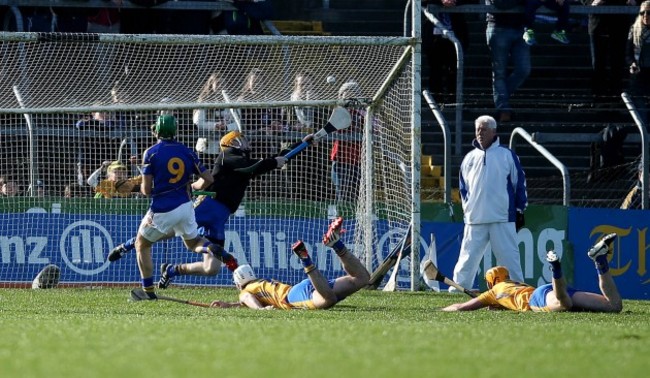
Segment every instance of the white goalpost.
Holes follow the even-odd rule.
[[[344,107],[351,115],[351,127],[330,134],[297,154],[286,166],[253,179],[240,208],[228,221],[225,247],[242,263],[251,264],[259,276],[291,283],[304,279],[303,269],[289,248],[295,240],[303,240],[320,270],[330,279],[344,274],[337,257],[320,241],[333,215],[345,217],[343,240],[372,272],[394,247],[400,244],[412,223],[419,226],[419,198],[413,198],[418,192],[420,158],[418,125],[414,131],[414,69],[415,43],[412,37],[328,37],[129,35],[0,33],[2,53],[0,71],[0,135],[4,145],[0,156],[0,174],[6,187],[16,189],[0,197],[0,287],[27,286],[47,263],[61,267],[60,284],[95,286],[138,283],[139,275],[134,252],[111,264],[106,258],[113,247],[134,236],[149,201],[136,193],[110,198],[97,198],[87,179],[94,174],[107,179],[106,162],[118,161],[135,177],[143,151],[155,142],[149,128],[161,112],[174,113],[179,123],[178,140],[196,150],[204,164],[211,168],[219,150],[218,141],[229,129],[238,128],[251,140],[253,158],[270,157],[324,126],[336,105]],[[199,261],[202,257],[186,251],[178,239],[155,244],[153,254],[155,264]],[[232,285],[232,276],[224,267],[217,277],[178,276],[173,284],[206,285]]]

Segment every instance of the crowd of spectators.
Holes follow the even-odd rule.
[[[154,6],[167,1],[129,0],[104,0],[112,5],[105,8],[85,8],[82,1],[79,8],[20,6],[24,31],[181,34],[263,34],[262,21],[273,16],[272,1],[233,0],[233,5],[238,9],[225,11],[161,9]],[[499,9],[519,8],[521,13],[500,13],[486,14],[486,37],[492,69],[492,90],[496,119],[500,122],[511,122],[514,111],[509,99],[527,79],[531,72],[531,55],[536,41],[533,30],[537,8],[544,6],[557,11],[556,29],[551,37],[561,43],[569,43],[570,28],[568,22],[570,0],[487,0],[486,4],[492,4]],[[592,89],[594,101],[617,94],[626,89],[641,99],[648,96],[649,86],[646,66],[650,65],[648,55],[650,2],[640,4],[640,14],[635,17],[623,14],[591,14],[582,18],[587,21],[591,47],[592,77]],[[200,109],[193,111],[192,122],[201,135],[196,142],[197,151],[212,155],[218,153],[216,143],[221,133],[236,128],[237,115],[254,130],[262,132],[278,132],[288,130],[311,129],[313,108],[297,108],[289,112],[283,109],[245,109],[237,114],[228,111],[208,112]],[[424,19],[423,26],[423,50],[429,70],[428,81],[424,86],[432,91],[441,102],[450,101],[456,93],[456,57],[453,46],[439,28]],[[96,112],[77,120],[77,128],[109,129],[126,127],[126,120],[119,115]],[[469,35],[465,15],[456,13],[439,13],[438,17],[444,26],[454,33],[465,50],[469,47]],[[257,69],[251,71],[237,100],[262,100],[266,72]],[[224,100],[221,94],[219,73],[214,73],[207,79],[199,97],[198,102],[219,102]],[[305,71],[296,76],[293,99],[307,99],[311,97],[311,73]],[[584,5],[599,6],[638,6],[637,0],[586,0]],[[7,187],[3,183],[3,197],[12,193],[37,193],[38,185],[33,188],[11,181]],[[433,4],[449,7],[471,3],[480,4],[481,0],[425,0],[422,5]],[[277,150],[277,144],[259,143],[260,153],[267,155]],[[15,30],[17,25],[11,23],[11,17],[4,17],[4,30]],[[80,190],[70,183],[65,190],[71,196]],[[144,6],[143,8],[119,7],[128,2]],[[647,104],[637,103],[638,109],[647,109]],[[333,174],[333,183],[338,182],[339,174]],[[647,119],[647,114],[641,111],[642,118]]]
[[[496,119],[500,122],[510,122],[514,115],[510,99],[526,81],[534,68],[531,64],[531,56],[535,55],[537,40],[534,28],[540,21],[554,23],[555,27],[550,38],[562,44],[570,44],[570,35],[581,33],[586,29],[589,34],[592,72],[591,85],[594,103],[608,101],[613,97],[619,97],[622,91],[627,90],[641,98],[647,91],[648,85],[643,80],[644,74],[638,75],[636,68],[639,60],[644,61],[639,54],[643,39],[636,30],[644,29],[643,16],[617,13],[570,14],[570,5],[585,5],[597,7],[618,7],[639,6],[641,1],[633,0],[471,0],[425,0],[422,5],[435,5],[447,7],[469,4],[486,4],[507,12],[495,12],[486,14],[486,37],[492,71],[493,96]],[[456,67],[457,63],[455,49],[440,29],[424,18],[422,27],[423,51],[428,67],[428,82],[423,82],[423,87],[430,90],[439,102],[449,102],[455,93]],[[466,21],[462,18],[463,14],[440,12],[435,17],[460,41],[464,52],[468,47]],[[552,10],[550,14],[536,17],[537,9],[542,6]],[[643,103],[636,106],[644,109]]]

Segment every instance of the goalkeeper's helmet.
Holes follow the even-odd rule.
[[[253,270],[251,266],[247,264],[239,266],[233,273],[233,279],[236,285],[240,288],[248,283],[257,279]]]
[[[243,151],[250,151],[250,144],[244,135],[237,131],[231,131],[222,137],[220,141],[220,145],[222,150],[229,147],[232,148],[239,149]]]
[[[176,135],[177,129],[176,120],[174,116],[168,114],[159,116],[154,126],[154,132],[157,138],[162,139],[173,139]]]
[[[510,280],[509,271],[503,266],[497,266],[488,270],[485,274],[485,278],[487,285],[488,289],[490,289],[495,285],[501,282],[505,281]]]

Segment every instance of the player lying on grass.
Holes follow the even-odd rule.
[[[216,193],[214,197],[200,196],[194,201],[194,206],[196,221],[199,226],[199,234],[213,243],[223,247],[225,243],[225,226],[229,218],[238,208],[253,178],[283,167],[287,161],[282,152],[277,156],[264,159],[250,159],[250,143],[244,135],[236,131],[231,131],[220,140],[221,151],[216,159],[212,173],[214,181],[206,190]],[[210,254],[203,254],[203,261],[180,264],[162,263],[161,268],[161,277],[158,283],[158,287],[164,289],[168,287],[174,277],[182,275],[191,275],[214,276],[219,273],[222,261],[230,271],[234,271],[238,266],[236,259],[224,250],[221,255],[216,257]],[[109,261],[115,261],[134,248],[135,237],[116,247],[109,254]],[[303,137],[303,141],[311,140],[312,134]]]
[[[557,255],[552,251],[547,252],[547,261],[550,263],[553,275],[552,283],[535,288],[526,284],[510,280],[508,271],[505,267],[499,266],[492,268],[486,272],[485,277],[489,290],[477,297],[466,302],[453,304],[441,310],[446,311],[470,311],[486,307],[519,311],[549,312],[564,311],[622,312],[622,300],[609,270],[607,256],[612,250],[612,245],[617,236],[614,232],[605,236],[590,249],[587,254],[594,262],[598,272],[599,286],[602,294],[580,291],[568,287],[565,279],[562,274],[561,264]]]
[[[225,302],[217,300],[212,302],[212,307],[228,308],[233,307],[246,307],[254,309],[325,309],[330,308],[367,285],[369,280],[369,273],[356,256],[350,252],[340,239],[341,230],[343,219],[339,217],[332,222],[323,238],[323,243],[332,248],[339,258],[347,275],[331,280],[326,279],[313,263],[302,241],[297,241],[292,247],[293,252],[297,255],[303,266],[308,278],[293,286],[284,283],[257,278],[249,265],[242,265],[233,272],[234,281],[239,291],[239,302]]]

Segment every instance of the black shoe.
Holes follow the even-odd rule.
[[[158,299],[155,293],[156,292],[147,292],[145,291],[141,288],[136,288],[138,289],[133,289],[130,294],[131,298],[131,301],[153,300],[157,300]]]
[[[167,263],[163,263],[161,266],[161,277],[158,283],[158,288],[162,289],[166,289],[170,284],[171,283],[173,278],[168,275],[167,271],[168,267],[172,265],[172,264]]]
[[[128,251],[125,247],[124,244],[121,244],[117,246],[109,253],[108,258],[109,261],[112,262],[116,261],[123,257]]]

